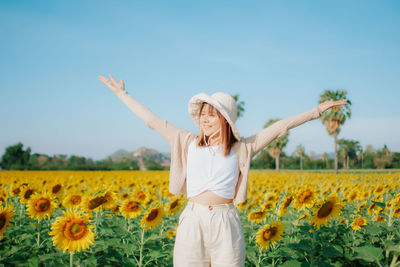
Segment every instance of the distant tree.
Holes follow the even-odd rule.
[[[29,168],[29,163],[31,150],[28,146],[27,150],[23,150],[23,144],[20,142],[16,144],[11,146],[7,147],[4,154],[2,156],[0,164],[2,169],[11,170],[28,170]]]
[[[348,101],[349,105],[348,105],[338,106],[333,107],[325,112],[321,114],[320,118],[322,122],[326,127],[329,135],[333,137],[334,139],[335,163],[335,174],[337,174],[338,165],[337,142],[337,136],[340,131],[340,126],[344,124],[347,118],[351,118],[351,113],[350,108],[351,102],[347,98],[347,90],[339,90],[333,91],[329,90],[325,90],[320,96],[319,103],[322,103],[326,101],[335,101],[343,99]]]
[[[237,107],[237,119],[243,116],[244,111],[245,111],[244,107],[245,103],[244,101],[239,101],[239,97],[240,95],[238,94],[236,94],[232,96],[235,100]]]
[[[326,166],[326,169],[330,168],[329,167],[329,158],[327,153],[323,153],[321,156],[321,160],[325,162]]]
[[[157,162],[153,160],[149,159],[144,162],[144,165],[147,170],[163,170],[165,169],[162,165]]]
[[[296,148],[296,152],[300,159],[300,169],[303,170],[303,162],[305,154],[305,150],[303,145],[299,144]]]
[[[374,164],[376,168],[381,169],[385,168],[389,168],[391,167],[393,158],[391,157],[393,156],[386,145],[386,143],[383,148],[380,150],[378,150],[374,159]]]
[[[340,139],[338,140],[339,150],[340,150],[343,157],[344,163],[343,163],[344,168],[349,169],[350,159],[352,160],[356,160],[357,158],[357,151],[359,151],[360,147],[359,141],[353,140],[344,139]]]
[[[288,140],[289,132],[287,132],[282,136],[278,138],[277,138],[270,143],[269,143],[267,147],[268,151],[273,158],[275,158],[275,167],[277,172],[279,172],[279,159],[280,155],[282,152],[283,148],[287,146]],[[276,122],[280,120],[278,119],[271,119],[264,125],[264,129],[265,128],[275,123]]]
[[[275,161],[266,150],[261,150],[250,163],[250,168],[253,169],[272,169]]]

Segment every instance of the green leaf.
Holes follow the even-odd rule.
[[[321,254],[325,257],[327,258],[338,257],[342,256],[342,253],[340,251],[333,247],[323,247],[321,250]]]
[[[301,262],[294,260],[290,260],[285,262],[280,266],[285,267],[301,267]]]
[[[357,258],[362,259],[369,262],[373,262],[381,260],[383,257],[383,251],[381,248],[377,248],[372,246],[365,246],[361,247],[353,248],[353,250],[358,254],[354,257]]]
[[[378,227],[378,226],[371,224],[367,224],[365,227],[366,232],[372,235],[377,235],[381,232],[381,228]]]
[[[384,209],[386,208],[386,204],[382,202],[372,201],[374,203],[378,206]]]

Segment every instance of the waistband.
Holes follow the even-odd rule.
[[[187,204],[188,207],[193,210],[194,209],[215,210],[230,209],[235,207],[234,203],[233,202],[229,203],[219,204],[206,205],[191,201],[188,201]]]

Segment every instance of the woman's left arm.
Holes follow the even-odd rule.
[[[326,101],[320,104],[316,107],[310,110],[303,113],[292,116],[285,119],[280,120],[265,128],[256,134],[252,136],[245,138],[243,142],[250,144],[251,150],[251,155],[253,156],[270,143],[275,139],[280,137],[284,135],[288,130],[298,126],[308,121],[313,120],[319,118],[321,114],[332,107],[337,106],[348,104],[347,100],[340,100],[336,101]]]

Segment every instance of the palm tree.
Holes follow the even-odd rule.
[[[357,147],[358,159],[361,160],[361,169],[363,169],[364,152],[364,151],[361,145],[360,145]]]
[[[267,148],[270,155],[275,158],[276,171],[279,172],[279,158],[282,151],[285,146],[287,145],[288,141],[289,132],[287,132],[282,136],[278,138],[277,138],[268,145]],[[280,120],[281,119],[271,119],[264,125],[264,129],[265,128]]]
[[[305,150],[303,145],[299,144],[296,148],[296,153],[299,155],[300,159],[300,169],[303,170],[303,161],[305,154]]]
[[[335,106],[325,112],[322,113],[320,118],[322,122],[326,127],[329,135],[333,137],[334,139],[335,163],[335,174],[337,174],[338,164],[337,141],[337,136],[340,131],[340,126],[344,124],[347,118],[351,118],[351,114],[350,107],[351,103],[346,96],[348,91],[344,90],[339,90],[333,91],[329,90],[325,90],[320,96],[319,103],[322,103],[326,101],[335,101],[343,99],[347,101],[349,105],[345,105],[341,106]]]
[[[241,117],[243,116],[243,112],[245,111],[244,107],[245,103],[244,101],[239,101],[239,94],[236,94],[232,96],[234,98],[237,105],[237,118]]]

